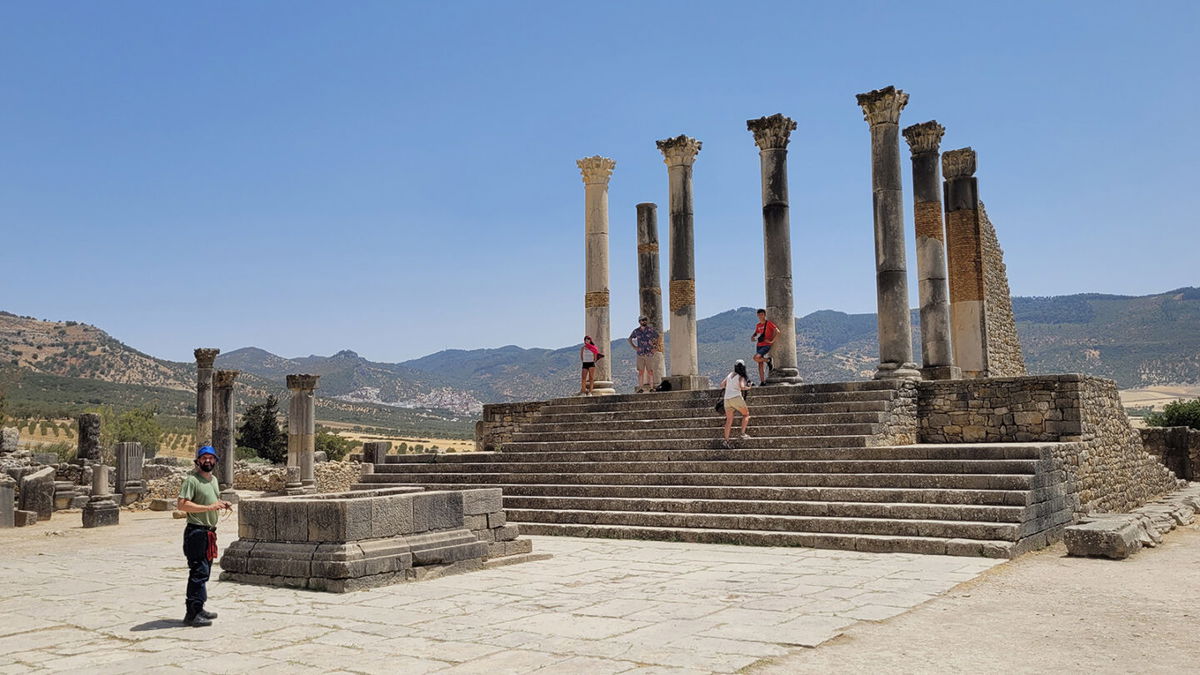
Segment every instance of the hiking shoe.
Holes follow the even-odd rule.
[[[184,618],[183,623],[188,626],[193,627],[207,627],[212,625],[212,621],[209,619],[204,617],[199,613],[187,613]]]
[[[212,620],[218,618],[218,613],[205,610],[201,609],[196,615],[205,619]]]
[[[743,440],[747,440],[752,438],[751,437],[748,433],[744,432],[742,432],[739,437],[739,439]]]
[[[728,439],[724,439],[723,441],[722,439],[722,447],[725,449],[732,449],[733,447],[731,443]]]

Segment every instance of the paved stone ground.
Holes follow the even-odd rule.
[[[209,608],[221,614],[213,628],[192,629],[180,624],[186,568],[180,548],[181,523],[164,514],[122,512],[118,528],[82,530],[78,514],[58,513],[52,521],[26,529],[0,531],[0,674],[34,670],[128,672],[240,672],[264,667],[299,672],[499,673],[514,672],[659,673],[730,672],[789,653],[789,647],[818,645],[859,621],[879,621],[902,613],[996,565],[998,561],[974,558],[542,537],[534,537],[535,551],[553,554],[552,559],[341,595],[211,582]],[[198,661],[201,650],[214,654]]]

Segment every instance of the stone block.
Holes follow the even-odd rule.
[[[457,530],[428,532],[411,536],[407,538],[411,551],[414,566],[447,564],[475,558],[484,558],[487,554],[487,544],[481,541],[468,530],[461,528]]]
[[[273,501],[266,499],[252,499],[241,502],[238,508],[239,530],[239,537],[247,539],[270,541],[277,540],[276,515]]]
[[[371,501],[371,512],[372,536],[376,538],[391,537],[410,534],[414,531],[413,514],[413,501],[410,495],[394,495]]]
[[[176,503],[176,500],[158,498],[150,500],[149,510],[154,511],[169,511],[173,509]],[[241,520],[241,513],[239,510],[239,520]]]
[[[502,510],[503,506],[502,499],[502,490],[498,488],[487,488],[462,491],[463,499],[463,513],[467,515],[484,515]]]
[[[488,517],[485,515],[464,515],[464,527],[471,530],[481,530],[489,528],[488,521]]]
[[[32,525],[38,522],[38,515],[36,511],[16,510],[14,513],[14,527],[23,527]]]
[[[315,499],[310,501],[289,503],[281,502],[277,513],[285,519],[290,512],[302,510],[298,506],[306,506],[307,540],[311,542],[348,542],[347,502],[340,500],[325,500]]]
[[[415,533],[454,528],[459,528],[463,527],[464,505],[464,495],[472,491],[435,491],[415,494],[412,496],[413,512],[413,529]]]
[[[89,528],[118,525],[119,521],[120,509],[112,498],[106,495],[91,498],[82,510],[82,527]]]
[[[12,427],[5,427],[0,430],[0,455],[6,455],[11,453],[17,451],[19,444],[19,429]]]
[[[55,468],[47,467],[25,476],[21,479],[20,486],[21,501],[20,506],[21,510],[36,512],[39,520],[49,520],[53,514],[55,499]]]
[[[1088,556],[1124,559],[1141,549],[1144,530],[1144,526],[1134,517],[1113,517],[1066,527],[1063,532],[1063,540],[1070,556]]]
[[[299,502],[292,502],[286,505],[284,500],[278,500],[274,503],[275,519],[275,532],[273,540],[284,542],[307,542],[309,536],[307,503]]]
[[[0,480],[0,528],[10,528],[15,527],[15,485],[13,481],[7,479],[7,476]]]
[[[489,513],[487,516],[487,528],[495,528],[503,526],[507,523],[505,511],[499,511],[495,513]]]
[[[68,505],[68,508],[75,509],[83,508],[88,503],[89,497],[85,495],[77,495],[71,499]]]
[[[496,541],[510,541],[516,539],[519,535],[519,528],[517,524],[507,524],[503,526],[492,530],[495,534]]]
[[[378,497],[370,500],[352,499],[344,500],[345,504],[346,536],[346,541],[355,541],[372,538],[373,534],[372,511],[372,502],[384,497]]]

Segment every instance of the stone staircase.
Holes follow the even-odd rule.
[[[900,383],[860,382],[756,389],[747,396],[752,415],[750,440],[737,440],[732,451],[720,447],[723,418],[712,411],[716,391],[554,399],[497,452],[387,456],[356,488],[420,484],[432,489],[503,488],[507,516],[523,533],[599,537],[1008,557],[1043,545],[1073,518],[1051,443],[891,445],[912,415]]]

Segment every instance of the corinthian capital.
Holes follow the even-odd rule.
[[[214,387],[219,388],[232,388],[235,380],[240,373],[240,371],[232,370],[217,370],[214,374]]]
[[[945,180],[972,176],[976,170],[976,153],[971,147],[948,151],[942,154],[942,170]]]
[[[946,128],[935,121],[930,121],[906,127],[902,132],[909,145],[912,154],[937,153]]]
[[[785,149],[790,141],[790,133],[797,128],[797,123],[793,120],[778,113],[773,115],[750,120],[747,120],[747,129],[753,133],[756,145],[762,150],[773,149]]]
[[[690,166],[694,163],[696,157],[702,146],[702,142],[685,135],[662,140],[656,142],[657,148],[663,153],[665,163],[669,166],[681,165]]]
[[[319,375],[305,374],[286,375],[287,388],[290,390],[306,390],[310,391],[316,388],[319,377]]]
[[[885,123],[898,124],[900,113],[908,102],[908,94],[891,86],[857,95],[857,102],[862,107],[865,120],[872,126]]]
[[[216,357],[220,351],[218,348],[195,348],[194,355],[198,368],[212,368]]]
[[[615,166],[615,160],[597,155],[577,160],[577,164],[581,171],[584,184],[608,184],[611,175]]]

